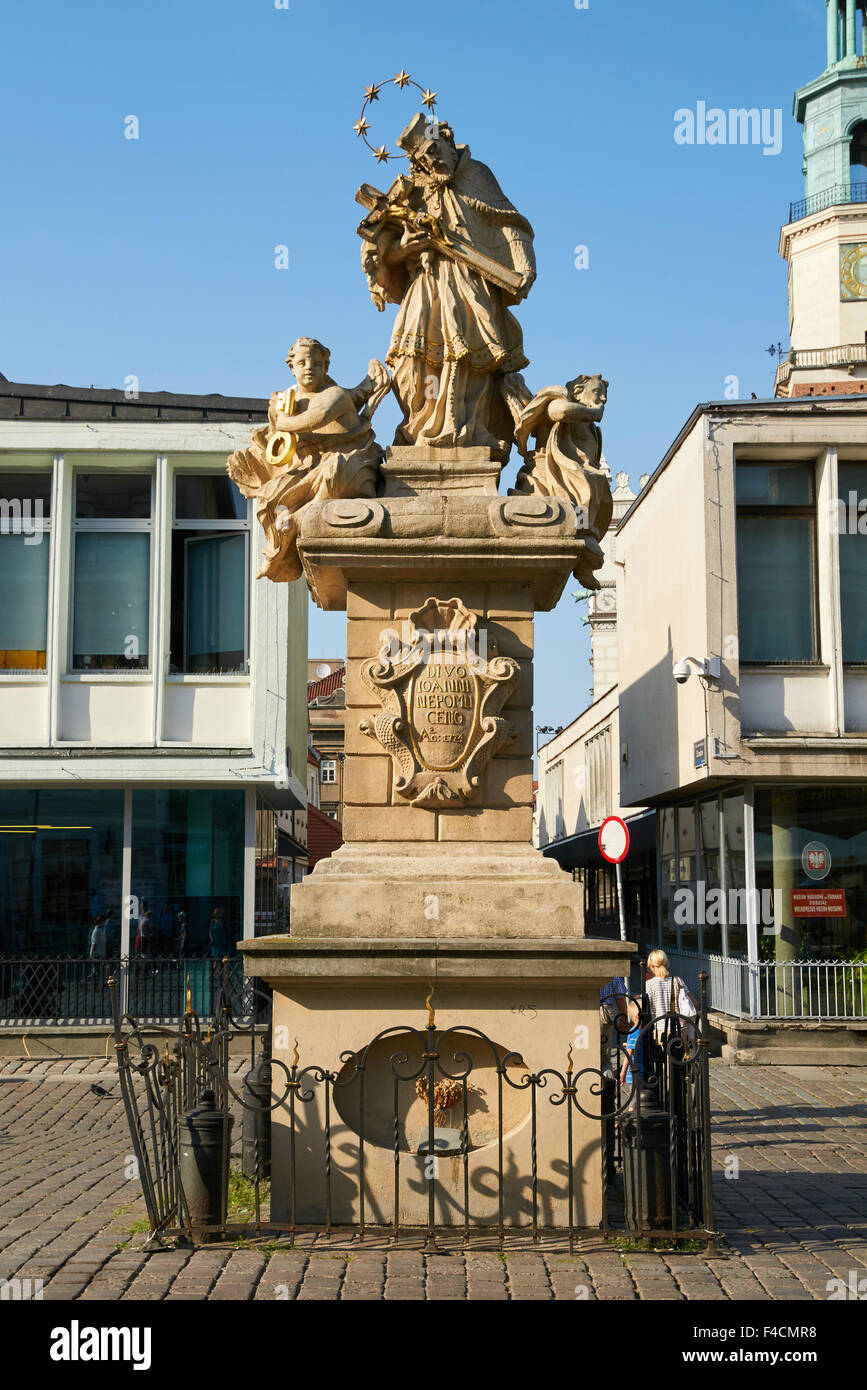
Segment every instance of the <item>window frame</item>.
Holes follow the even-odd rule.
[[[840,656],[842,671],[855,673],[867,671],[867,657],[858,661],[847,660],[845,656],[845,616],[843,599],[841,543],[844,537],[838,530],[837,537],[837,554],[836,558],[839,580]],[[848,496],[844,497],[845,488],[841,471],[848,466],[861,467],[867,466],[867,460],[845,457],[837,459],[837,482],[838,506],[841,501],[846,505],[848,514]],[[863,541],[867,546],[867,535]],[[863,123],[867,128],[867,120]]]
[[[146,475],[150,481],[150,514],[148,518],[80,518],[76,517],[78,478],[82,475],[113,472],[110,468],[88,459],[73,462],[71,481],[69,581],[65,677],[75,679],[152,679],[156,669],[154,655],[155,619],[155,540],[157,533],[155,510],[157,505],[156,470],[137,459],[132,467],[121,467],[121,472],[128,475]],[[147,596],[148,604],[148,651],[146,664],[138,667],[88,668],[75,666],[75,608],[77,537],[83,533],[121,534],[144,533],[150,537]]]
[[[47,476],[49,480],[49,513],[41,519],[42,544],[48,544],[48,566],[45,619],[45,667],[33,667],[0,668],[0,680],[47,681],[52,662],[52,612],[54,576],[54,548],[52,532],[52,524],[56,508],[56,454],[50,462],[43,458],[33,462],[17,450],[8,449],[0,452],[0,473],[15,473],[22,475]]]
[[[810,524],[810,573],[811,589],[810,616],[813,655],[809,658],[759,659],[739,657],[739,665],[748,669],[793,669],[797,670],[823,668],[818,531],[819,460],[812,456],[808,458],[779,459],[751,458],[736,458],[734,470],[736,586],[740,579],[740,557],[738,539],[738,523],[743,516],[771,520],[778,518],[808,520]],[[757,467],[770,468],[803,467],[809,467],[811,501],[807,504],[776,504],[763,501],[742,501],[737,498],[738,471],[743,468]],[[737,589],[739,647],[740,651],[741,616],[740,593]]]
[[[207,519],[177,518],[177,479],[183,476],[206,477],[221,474],[210,461],[196,468],[186,458],[183,463],[171,466],[168,482],[170,493],[170,532],[208,532],[227,535],[239,532],[245,534],[244,655],[242,665],[239,670],[210,673],[171,669],[171,622],[169,618],[165,633],[166,661],[166,680],[173,683],[194,682],[236,682],[250,677],[252,656],[252,603],[253,593],[251,579],[252,525],[252,507],[250,499],[246,499],[247,513],[245,518]],[[183,650],[181,654],[183,668],[187,667],[187,576],[185,571],[184,580]],[[166,550],[166,576],[167,598],[170,605],[173,579],[172,566],[172,545],[170,540]],[[184,565],[186,571],[186,546]]]

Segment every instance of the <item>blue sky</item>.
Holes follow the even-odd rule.
[[[0,372],[18,381],[119,387],[133,373],[143,389],[262,396],[286,383],[285,350],[298,334],[313,334],[332,347],[332,372],[346,386],[360,380],[370,356],[385,357],[394,310],[374,311],[360,269],[354,191],[363,180],[384,186],[387,177],[352,132],[366,85],[405,69],[439,93],[438,109],[535,226],[539,279],[519,312],[531,365],[525,374],[534,389],[599,369],[611,380],[604,444],[612,472],[650,473],[696,402],[723,397],[728,376],[738,376],[741,396],[771,395],[774,364],[764,349],[787,338],[786,273],[776,243],[790,201],[802,197],[801,130],[791,117],[793,91],[825,66],[825,0],[732,0],[721,6],[691,0],[592,0],[580,11],[571,0],[438,0],[435,5],[382,0],[366,6],[343,0],[235,0],[25,4],[20,1],[4,13],[0,114],[5,135],[0,255]],[[538,617],[536,721],[565,724],[588,702],[587,636],[570,587],[555,613]],[[681,146],[674,143],[675,112],[702,102],[719,107],[783,108],[783,151],[769,158],[756,146]],[[408,93],[391,89],[375,109],[374,136],[390,145],[417,106]],[[343,652],[343,617],[311,611],[311,654],[333,657]],[[379,438],[390,441],[395,415],[388,401],[377,416]],[[289,246],[289,270],[274,269],[274,247]],[[128,115],[139,117],[139,140],[123,138]],[[589,270],[575,269],[575,247],[589,247]]]

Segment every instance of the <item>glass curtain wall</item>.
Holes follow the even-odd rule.
[[[773,895],[776,934],[764,937],[766,958],[779,961],[796,960],[850,959],[867,949],[867,786],[811,786],[803,785],[764,788],[755,793],[756,887]]]
[[[114,790],[0,790],[0,956],[88,956],[91,930],[97,918],[109,914],[105,929],[105,954],[119,953],[122,900],[123,792]]]
[[[132,889],[134,912],[130,935],[133,952],[159,955],[220,956],[233,954],[242,929],[244,862],[244,794],[243,790],[179,789],[136,789],[133,793],[132,824]],[[150,924],[146,933],[139,926],[146,913]]]
[[[660,936],[662,948],[682,949],[727,955],[747,955],[747,906],[745,896],[745,865],[744,842],[745,806],[743,792],[718,793],[675,807],[661,808],[658,817],[660,892]]]

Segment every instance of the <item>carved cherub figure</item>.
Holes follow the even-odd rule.
[[[579,512],[579,528],[585,535],[586,547],[575,575],[589,588],[599,587],[592,573],[605,562],[600,544],[610,525],[613,507],[609,479],[603,465],[601,422],[607,400],[608,382],[600,375],[580,375],[563,386],[553,386],[540,391],[525,405],[518,418],[515,441],[525,460],[517,479],[513,493],[568,498]],[[535,436],[535,445],[530,447],[530,437]]]
[[[268,423],[253,432],[249,446],[230,455],[226,468],[244,495],[257,500],[257,514],[268,539],[259,575],[280,582],[299,578],[302,568],[296,545],[302,516],[309,504],[323,499],[372,497],[375,493],[382,451],[371,427],[371,417],[391,385],[386,367],[375,359],[369,363],[367,377],[352,390],[341,389],[328,374],[331,353],[313,338],[299,338],[291,347],[286,359],[297,381],[297,393],[276,392],[270,397]]]

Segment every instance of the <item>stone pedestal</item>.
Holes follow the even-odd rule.
[[[429,1116],[411,1081],[395,1084],[391,1058],[402,1052],[408,1060],[396,1070],[405,1075],[419,1068],[425,1048],[426,1001],[433,981],[436,1029],[456,1031],[441,1038],[439,1051],[447,1072],[460,1072],[456,1054],[471,1058],[468,1179],[470,1223],[494,1224],[498,1216],[498,1087],[491,1042],[499,1055],[517,1054],[507,1073],[519,1087],[525,1074],[553,1068],[566,1078],[570,1050],[579,1101],[590,1114],[598,1114],[599,1024],[599,988],[610,976],[628,971],[629,945],[578,938],[554,940],[538,936],[445,941],[432,935],[414,938],[265,938],[244,943],[248,969],[274,986],[274,1055],[290,1066],[297,1041],[299,1068],[325,1066],[345,1079],[354,1064],[341,1071],[342,1054],[359,1053],[386,1029],[392,1033],[371,1047],[364,1066],[365,1108],[364,1182],[367,1224],[390,1225],[394,1216],[394,1131],[397,1112],[399,1132],[398,1204],[402,1224],[425,1224],[431,1173],[418,1149]],[[568,1112],[557,1100],[563,1087],[554,1075],[536,1093],[535,1127],[531,1089],[502,1086],[504,1217],[507,1226],[528,1225],[531,1211],[534,1133],[539,1224],[551,1227],[568,1226]],[[311,1100],[296,1104],[296,1221],[318,1223],[326,1220],[325,1135],[329,1123],[333,1223],[350,1224],[359,1221],[359,1082],[333,1089],[326,1114],[325,1089],[309,1072],[303,1081]],[[595,1227],[601,1219],[600,1125],[572,1106],[573,1219],[577,1226]],[[286,1106],[274,1112],[272,1131],[272,1220],[291,1219],[291,1137]],[[438,1225],[463,1224],[464,1173],[461,1158],[451,1153],[438,1162],[436,1204]],[[448,1123],[460,1125],[460,1105]],[[274,1084],[282,1088],[282,1075],[275,1069]]]
[[[244,941],[245,969],[275,987],[274,1057],[290,1064],[296,1037],[302,1063],[340,1072],[342,1051],[359,1054],[384,1030],[425,1029],[424,999],[433,983],[437,1029],[478,1029],[486,1040],[462,1032],[460,1051],[473,1060],[469,1132],[471,1219],[488,1221],[497,1208],[490,1177],[498,1162],[496,1057],[518,1054],[509,1076],[555,1068],[565,1074],[570,1044],[576,1073],[599,1065],[598,1005],[600,985],[627,969],[633,945],[584,939],[582,889],[532,847],[533,617],[555,605],[588,540],[578,532],[574,508],[566,498],[497,496],[499,465],[485,450],[445,452],[413,448],[388,451],[381,498],[316,503],[305,514],[298,546],[312,594],[321,608],[347,610],[345,846],[293,889],[290,936]],[[368,1222],[389,1224],[394,1213],[395,1125],[398,1131],[398,1199],[402,1221],[426,1220],[428,1184],[417,1138],[428,1114],[422,1099],[400,1098],[396,1117],[391,1055],[403,1046],[394,1034],[372,1048],[365,1066],[365,1186]],[[526,1224],[534,1132],[542,1224],[566,1224],[567,1110],[539,1094],[534,1126],[529,1090],[505,1085],[502,1106],[505,1220]],[[294,1150],[297,1219],[323,1220],[324,1093],[315,1089],[303,1116],[306,1141]],[[345,1105],[334,1116],[329,1153],[336,1174],[333,1220],[358,1220],[358,1125],[349,1086]],[[600,1126],[572,1109],[577,1224],[595,1225],[601,1209]],[[291,1206],[288,1111],[274,1112],[273,1215],[284,1220]],[[461,1221],[462,1160],[446,1156],[438,1180],[438,1222]],[[578,1086],[585,1109],[599,1111],[589,1075]],[[409,1067],[420,1035],[405,1039]]]

